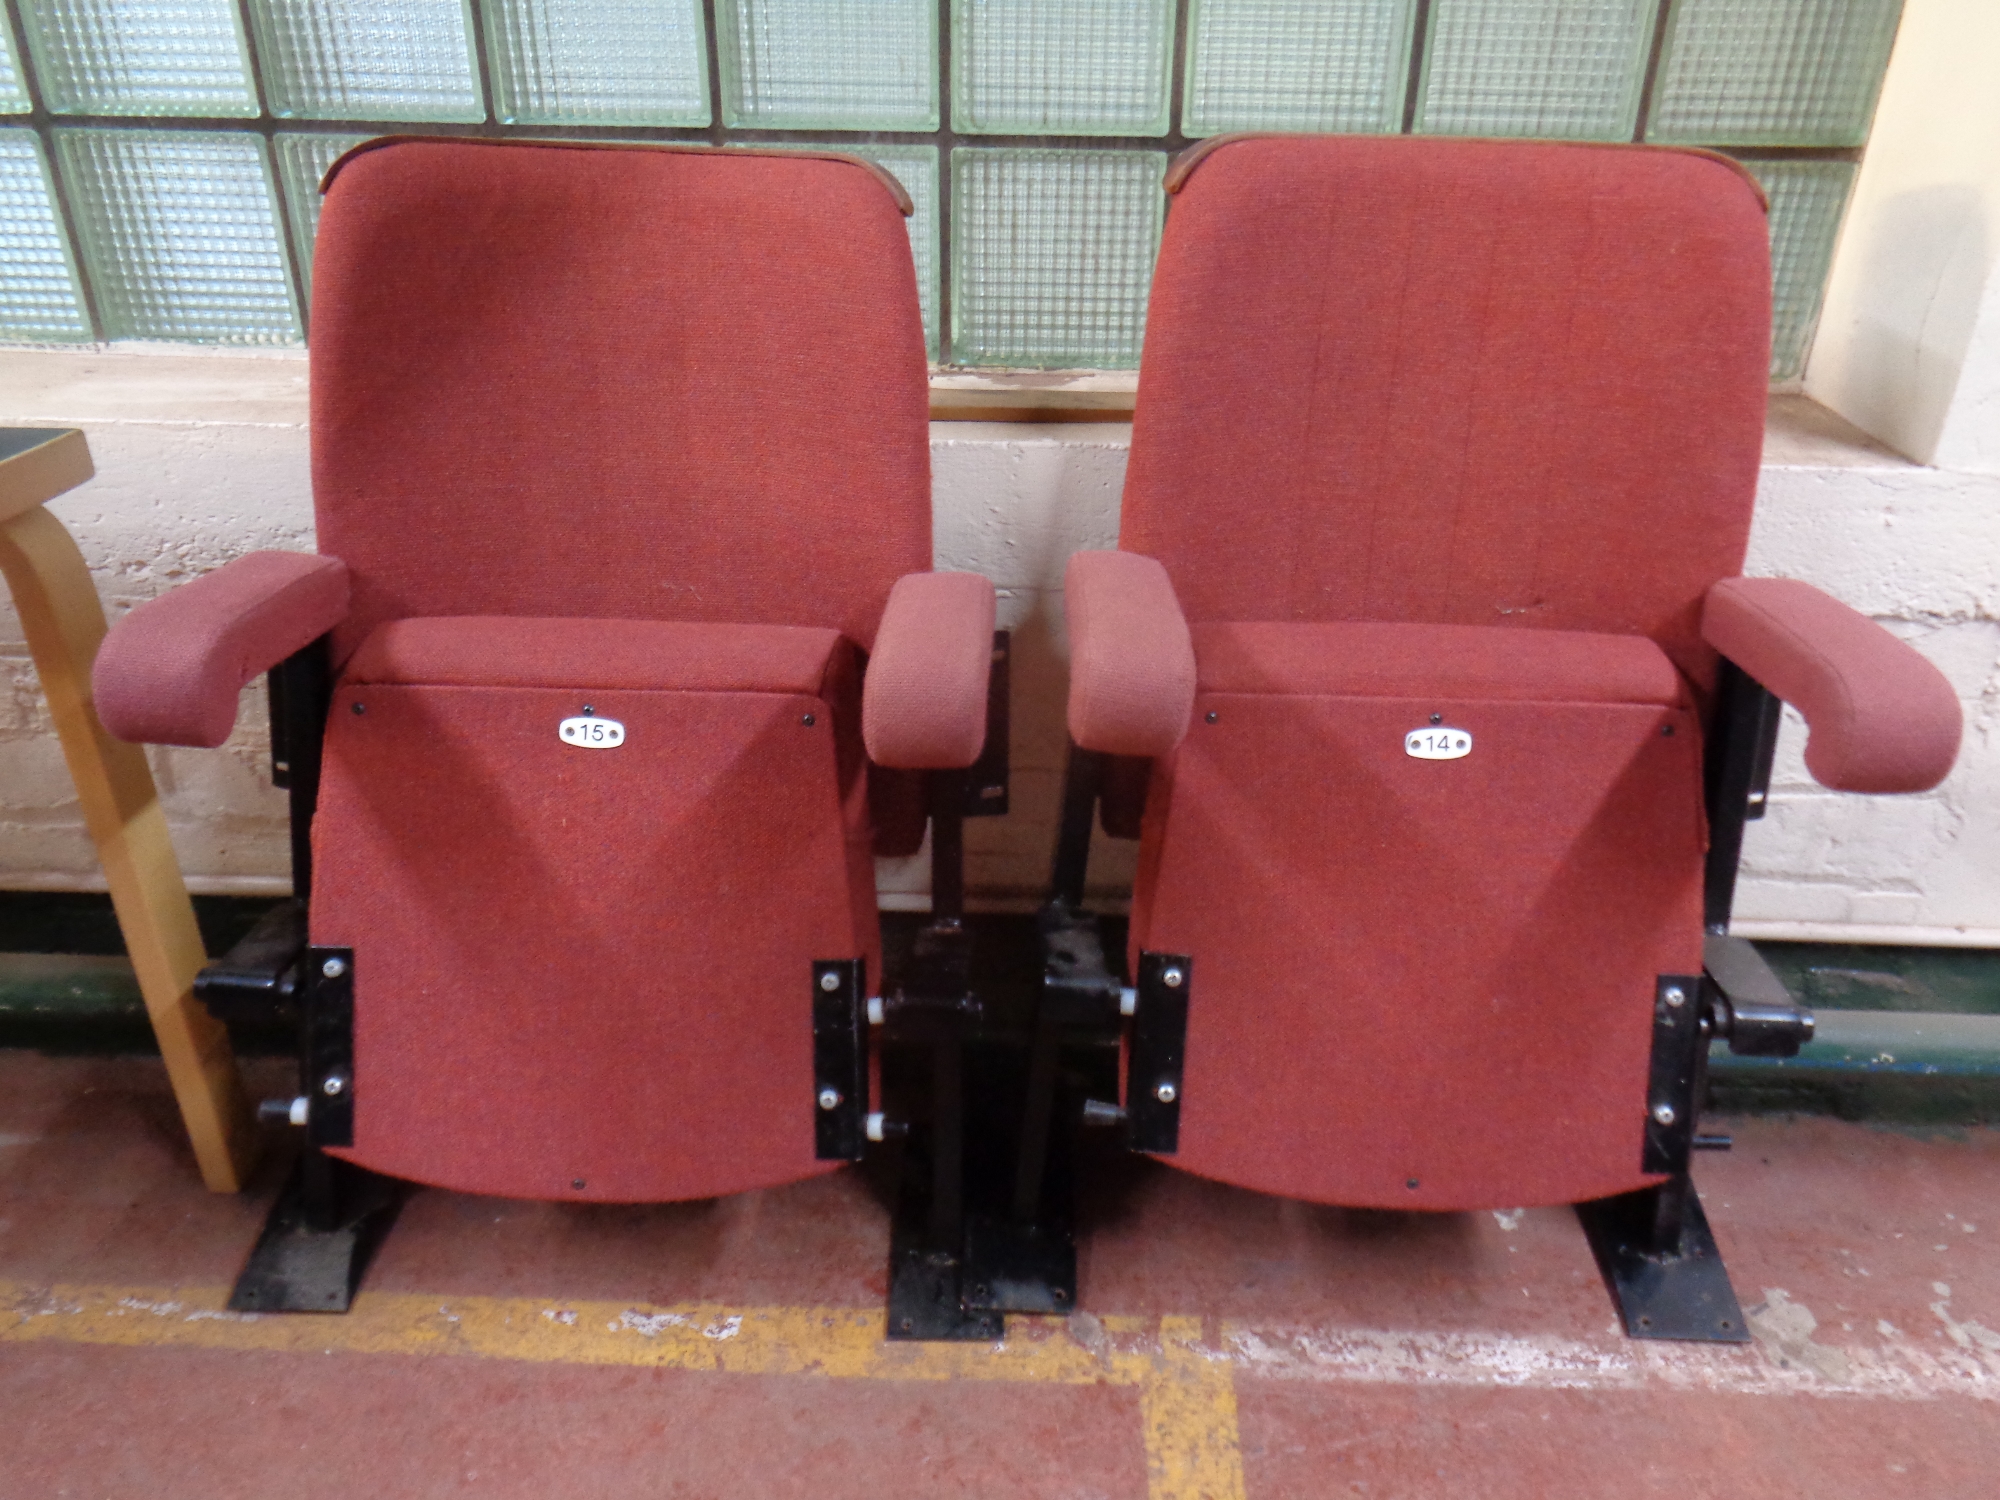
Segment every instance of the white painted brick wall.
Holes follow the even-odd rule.
[[[1801,767],[1802,726],[1791,720],[1782,740],[1770,816],[1751,830],[1737,909],[1741,931],[1777,936],[2000,944],[2000,489],[2000,475],[1951,473],[1910,464],[1877,448],[1817,408],[1789,399],[1775,409],[1749,571],[1807,578],[1889,624],[1947,671],[1967,705],[1968,734],[1961,766],[1938,792],[1911,798],[1838,797],[1813,786]],[[110,354],[0,353],[0,423],[84,426],[100,477],[53,507],[79,538],[112,614],[246,550],[311,547],[303,365],[297,358],[125,352]],[[1028,904],[1047,881],[1064,746],[1061,572],[1071,551],[1114,545],[1129,430],[1125,425],[944,424],[932,428],[937,565],[986,573],[1000,589],[1001,623],[1015,631],[1013,813],[968,825],[969,883],[977,900]],[[222,752],[151,751],[189,883],[204,891],[278,892],[286,885],[284,802],[268,785],[262,688],[250,689],[232,741]],[[10,608],[0,619],[0,887],[69,889],[102,887]],[[1099,839],[1092,858],[1092,889],[1112,899],[1129,888],[1134,846]],[[927,872],[921,856],[881,867],[885,905],[921,904]]]

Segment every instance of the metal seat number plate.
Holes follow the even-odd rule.
[[[1469,754],[1472,747],[1472,735],[1466,730],[1440,727],[1430,727],[1410,731],[1404,738],[1404,749],[1409,756],[1429,760],[1448,760],[1461,758]]]
[[[616,720],[592,716],[564,718],[559,725],[559,737],[563,743],[588,748],[615,748],[623,744],[625,737],[624,725]]]

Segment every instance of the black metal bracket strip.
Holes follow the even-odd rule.
[[[354,1004],[354,956],[350,948],[307,947],[304,973],[305,991],[301,1084],[309,1103],[307,1109],[307,1140],[315,1147],[344,1147],[353,1145],[355,1082],[353,1030]]]
[[[1659,975],[1656,981],[1652,1043],[1641,1168],[1647,1172],[1681,1174],[1687,1171],[1698,1104],[1699,1055],[1704,1042],[1702,977],[1698,975]]]
[[[1084,750],[1071,742],[1065,770],[1063,800],[1051,879],[1050,904],[1078,909],[1083,902],[1095,812],[1104,774],[1105,758],[1101,753]]]
[[[866,1021],[866,960],[862,958],[812,962],[812,1013],[814,1061],[814,1113],[816,1159],[858,1161],[865,1155],[868,1094]]]
[[[323,744],[332,689],[328,640],[324,636],[284,660],[267,674],[271,726],[273,783],[288,792],[293,893],[301,902],[309,898],[311,886],[311,829],[319,788]]]
[[[1128,1065],[1126,1105],[1129,1143],[1132,1150],[1156,1153],[1177,1152],[1189,999],[1192,983],[1190,956],[1141,951]]]
[[[1010,772],[1011,632],[995,631],[988,679],[986,737],[979,758],[965,775],[963,815],[970,817],[1005,816],[1009,811]]]
[[[1763,817],[1782,710],[1780,701],[1726,658],[1720,662],[1715,709],[1706,747],[1707,808],[1710,836],[1704,883],[1704,921],[1707,932],[1721,934],[1728,929],[1746,822]]]

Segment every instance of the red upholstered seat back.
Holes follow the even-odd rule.
[[[1217,143],[1179,184],[1154,277],[1120,544],[1163,561],[1190,620],[1341,621],[1517,626],[1649,635],[1698,680],[1713,663],[1698,637],[1698,606],[1710,583],[1741,571],[1757,475],[1768,367],[1769,267],[1762,195],[1738,167],[1704,154],[1656,149],[1395,138],[1252,137]]]
[[[931,567],[925,352],[912,266],[900,208],[884,181],[864,164],[807,156],[407,139],[354,152],[330,177],[314,265],[311,445],[319,547],[352,569],[354,610],[334,640],[341,661],[383,620],[430,615],[580,616],[832,627],[867,647],[894,578]]]

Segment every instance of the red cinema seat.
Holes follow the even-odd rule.
[[[136,611],[113,631],[95,665],[96,705],[111,732],[132,740],[215,746],[230,732],[241,687],[272,668],[276,759],[293,790],[296,908],[203,978],[212,1004],[290,1001],[303,1012],[306,1170],[237,1292],[240,1307],[345,1305],[366,1250],[367,1171],[477,1193],[551,1200],[646,1202],[708,1197],[812,1176],[859,1155],[870,1106],[865,1016],[882,968],[872,858],[877,839],[907,847],[922,835],[921,778],[970,767],[985,743],[995,595],[983,577],[931,572],[927,368],[901,188],[868,162],[820,154],[388,138],[350,151],[327,175],[315,267],[310,385],[317,554],[253,553]],[[325,1259],[328,1233],[349,1237],[338,1277],[288,1291],[283,1246]]]
[[[1150,309],[1118,551],[1078,554],[1069,565],[1071,797],[1049,923],[1074,938],[1094,791],[1109,829],[1141,838],[1130,942],[1132,1026],[1123,1106],[1132,1142],[1194,1172],[1269,1193],[1375,1209],[1462,1210],[1576,1202],[1633,1334],[1735,1340],[1748,1337],[1687,1177],[1709,1035],[1750,1051],[1794,1052],[1811,1025],[1727,923],[1744,818],[1761,814],[1780,697],[1809,723],[1808,767],[1830,788],[1897,793],[1936,785],[1957,754],[1961,711],[1945,679],[1910,647],[1807,584],[1741,577],[1764,432],[1771,294],[1764,199],[1742,167],[1702,151],[1430,139],[1249,136],[1212,140],[1178,160]]]

